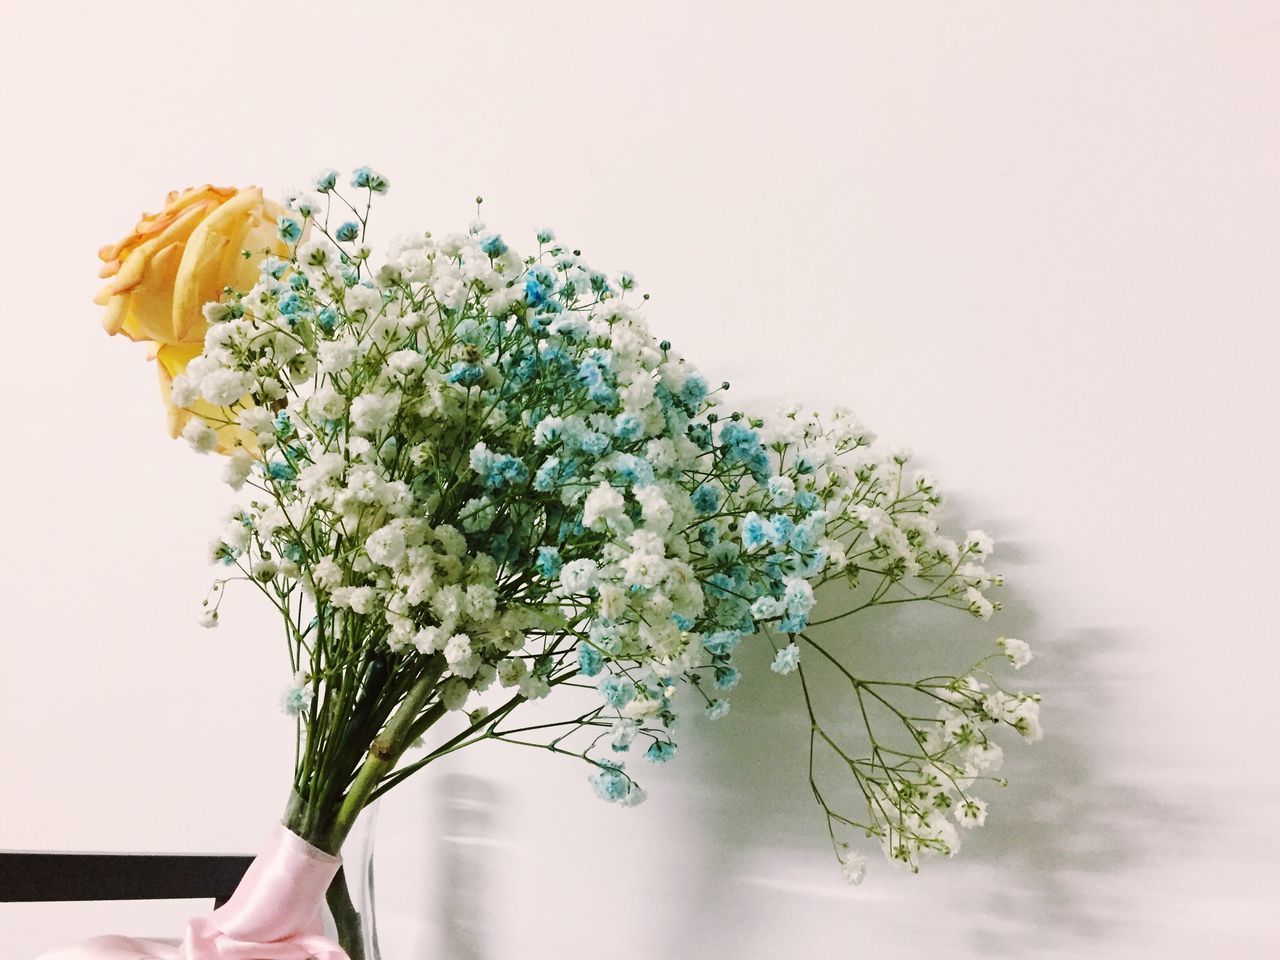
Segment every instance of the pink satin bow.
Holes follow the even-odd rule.
[[[322,908],[325,892],[341,864],[341,860],[316,848],[280,825],[251,865],[230,900],[211,914],[190,920],[182,943],[117,936],[100,936],[43,954],[36,960],[312,960],[350,960],[339,945],[323,935]]]

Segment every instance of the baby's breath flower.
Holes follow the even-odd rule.
[[[375,193],[385,194],[390,186],[387,180],[367,166],[362,166],[354,171],[351,183],[353,187],[361,189],[368,189]]]
[[[798,647],[794,642],[777,652],[771,665],[771,670],[777,674],[784,675],[795,671],[799,664],[800,652]]]
[[[867,862],[865,856],[855,852],[849,851],[841,859],[842,876],[847,884],[854,885],[860,885],[865,877]]]
[[[1015,669],[1020,669],[1030,663],[1033,657],[1029,644],[1019,639],[1002,637],[997,639],[997,644],[1004,652],[1006,657]]]
[[[550,699],[562,683],[595,688],[592,707],[554,730],[556,749],[592,765],[591,786],[603,799],[629,807],[645,795],[616,758],[633,749],[655,764],[676,757],[680,717],[702,709],[711,720],[726,718],[746,660],[768,650],[776,674],[802,671],[807,692],[842,689],[845,703],[818,706],[811,718],[812,755],[837,756],[854,775],[837,784],[813,781],[845,879],[861,883],[867,862],[848,843],[877,837],[887,856],[914,869],[930,855],[958,852],[960,831],[986,821],[981,791],[1004,759],[997,735],[1040,739],[1039,697],[1003,690],[992,666],[1003,658],[1019,670],[1032,659],[1028,645],[1010,637],[966,672],[935,664],[921,682],[860,678],[837,635],[850,609],[926,600],[985,619],[999,612],[1002,578],[985,566],[994,544],[981,530],[957,540],[944,529],[934,478],[907,468],[910,451],[885,449],[848,410],[823,416],[796,402],[769,416],[731,408],[725,393],[649,329],[633,275],[596,270],[547,230],[538,231],[527,258],[516,241],[478,223],[454,234],[418,230],[376,254],[367,239],[365,205],[388,190],[386,178],[364,166],[350,177],[360,200],[339,195],[337,172],[322,172],[313,185],[325,199],[298,195],[274,225],[280,239],[247,289],[225,291],[207,310],[204,349],[171,384],[175,405],[215,404],[226,424],[190,416],[182,434],[197,451],[228,450],[225,481],[249,494],[208,548],[223,577],[250,578],[287,613],[291,649],[303,664],[321,664],[320,679],[298,674],[283,701],[312,747],[373,729],[337,712],[339,702],[387,719],[408,703],[424,724],[449,710],[471,726],[459,745],[501,735],[524,701]],[[320,769],[329,757],[386,759],[363,741],[301,754],[298,789],[355,781],[356,769]],[[867,720],[861,742],[842,724],[823,727],[825,715]],[[826,613],[824,584],[846,587],[848,604]],[[839,684],[808,685],[823,669]],[[490,714],[474,701],[501,696]],[[218,622],[214,603],[201,621]]]
[[[218,440],[216,432],[201,418],[191,418],[181,432],[183,437],[196,452],[207,453],[217,448]]]
[[[288,715],[297,716],[309,708],[313,697],[313,691],[305,672],[300,671],[295,675],[291,684],[281,695],[281,709]]]

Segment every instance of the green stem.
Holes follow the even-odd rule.
[[[418,761],[396,772],[387,778],[385,782],[375,790],[370,799],[377,799],[399,783],[431,762],[450,752],[460,744],[465,742],[482,727],[500,719],[526,699],[517,695],[496,710],[479,721],[474,723]],[[422,729],[415,734],[411,741],[418,736],[439,717],[431,717],[432,710],[424,715]],[[488,738],[486,734],[476,738],[477,740]]]
[[[347,954],[351,960],[365,960],[363,929],[362,919],[355,908],[346,881],[345,870],[341,866],[326,892],[326,899],[338,933],[339,944]]]
[[[433,692],[444,665],[442,657],[440,664],[422,676],[409,691],[389,722],[375,738],[350,788],[344,797],[326,837],[325,849],[336,852],[354,824],[357,818],[384,776],[391,771],[414,738],[413,733]]]

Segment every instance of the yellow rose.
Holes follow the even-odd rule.
[[[259,263],[265,254],[287,255],[287,249],[276,233],[277,221],[286,214],[282,207],[264,199],[261,188],[222,188],[206,185],[168,194],[163,212],[143,215],[132,233],[118,243],[102,247],[99,254],[104,263],[100,276],[111,279],[94,300],[107,308],[103,321],[106,332],[147,343],[157,367],[171,435],[177,437],[192,415],[203,416],[218,432],[220,450],[226,452],[248,439],[238,427],[227,424],[228,412],[201,399],[185,409],[173,406],[171,383],[202,350],[206,326],[202,306],[219,298],[225,286],[246,290],[256,282]]]

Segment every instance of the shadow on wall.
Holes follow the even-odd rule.
[[[1132,678],[1119,674],[1113,654],[1126,640],[1105,629],[1079,628],[1056,638],[1041,637],[1026,599],[1007,588],[999,592],[1005,608],[988,623],[927,603],[872,609],[823,628],[818,640],[855,674],[864,678],[914,680],[936,673],[940,665],[958,673],[989,651],[996,635],[1022,637],[1033,643],[1037,660],[1007,683],[1043,693],[1045,740],[1027,747],[1011,730],[1000,735],[1010,787],[978,790],[992,805],[987,827],[962,834],[966,845],[957,863],[926,862],[904,888],[871,839],[854,845],[870,859],[868,881],[846,901],[833,858],[823,874],[817,855],[830,855],[823,816],[807,786],[808,723],[796,676],[776,677],[767,668],[772,651],[762,636],[741,654],[744,680],[734,695],[732,716],[682,738],[695,746],[683,758],[704,789],[700,828],[707,840],[698,852],[710,861],[691,865],[700,878],[694,901],[707,904],[707,915],[741,913],[745,887],[766,887],[770,897],[793,895],[797,910],[811,908],[815,893],[840,912],[853,902],[863,941],[935,935],[940,946],[970,939],[985,955],[1030,957],[1095,942],[1126,924],[1127,902],[1137,891],[1117,882],[1128,869],[1194,826],[1185,810],[1175,809],[1134,777],[1119,777],[1104,768],[1112,745],[1127,735],[1113,708]],[[846,710],[847,732],[862,728],[848,685],[824,673],[809,680],[815,703],[830,703],[829,715]],[[838,612],[848,594],[820,597],[820,617]],[[1019,551],[1004,543],[996,570],[1016,567]],[[847,777],[847,811],[863,802],[854,782]],[[797,875],[774,868],[789,859],[803,864]],[[923,915],[932,933],[914,929]],[[768,937],[767,920],[761,920],[760,937]],[[748,954],[753,934],[743,931]],[[835,903],[823,896],[829,882]]]
[[[989,893],[988,908],[976,917],[975,938],[998,951],[1025,947],[1024,937],[1034,934],[1038,943],[1065,945],[1113,936],[1126,921],[1126,899],[1135,893],[1112,882],[1191,826],[1188,811],[1176,809],[1150,788],[1134,779],[1122,779],[1097,767],[1110,739],[1126,736],[1124,726],[1108,716],[1127,680],[1112,673],[1109,652],[1124,638],[1104,629],[1081,629],[1059,638],[1045,651],[1042,690],[1050,707],[1046,739],[1009,764],[1010,784],[1002,818],[987,838],[980,856],[1019,881]]]

